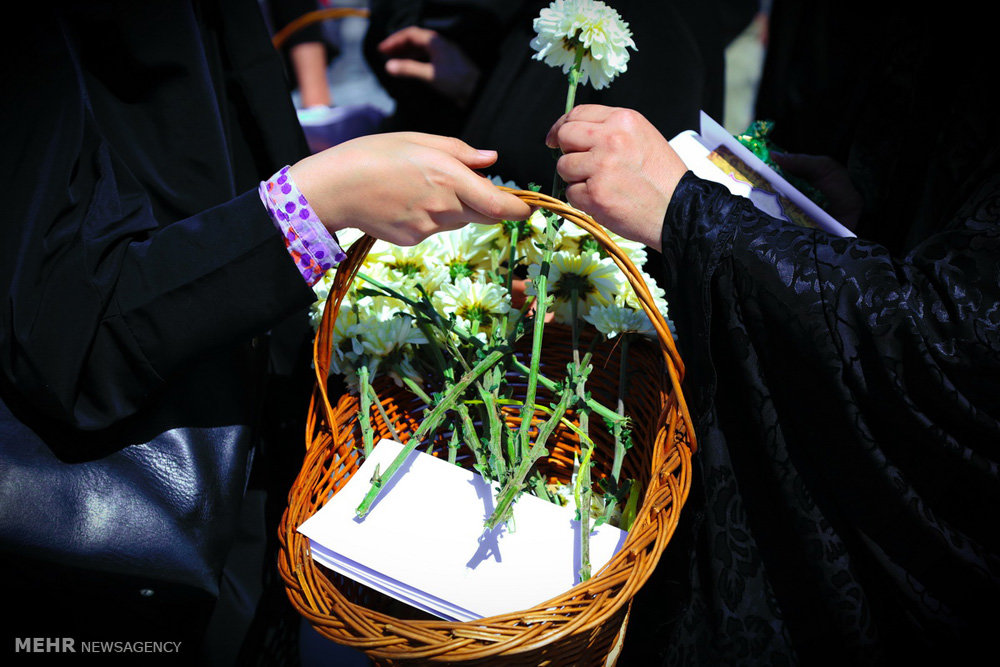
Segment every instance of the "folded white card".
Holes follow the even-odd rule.
[[[298,528],[310,541],[313,558],[330,569],[446,620],[465,621],[526,609],[561,594],[577,583],[580,566],[579,526],[573,506],[562,507],[526,493],[514,504],[512,524],[485,531],[484,524],[494,507],[490,486],[479,474],[415,450],[361,520],[355,511],[368,491],[377,464],[384,472],[403,446],[391,440],[381,440],[356,474],[318,511]],[[627,532],[604,523],[590,535],[590,559],[592,572],[596,574],[623,545]]]
[[[727,187],[731,193],[750,199],[758,209],[774,217],[822,229],[838,236],[851,237],[855,235],[765,163],[702,110],[699,131],[688,130],[680,133],[669,141],[670,145],[693,173],[701,178],[717,182]],[[723,150],[736,157],[739,164],[729,164],[724,168],[710,157]],[[748,179],[751,175],[738,167],[745,167],[762,181],[755,185]]]

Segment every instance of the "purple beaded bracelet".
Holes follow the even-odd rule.
[[[310,286],[316,283],[327,271],[346,259],[346,255],[336,239],[323,225],[310,206],[305,196],[301,193],[288,173],[289,166],[285,166],[268,180],[261,182],[259,189],[261,199],[270,216],[282,234],[287,249],[303,277]]]

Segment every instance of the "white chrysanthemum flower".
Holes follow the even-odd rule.
[[[364,318],[360,318],[358,335],[364,354],[377,358],[386,358],[410,345],[426,344],[427,340],[412,317],[395,309],[390,304],[383,304],[371,309]]]
[[[542,9],[532,26],[537,34],[530,44],[537,53],[533,57],[551,66],[560,68],[567,74],[574,65],[577,47],[582,45],[584,52],[581,68],[580,83],[585,84],[590,81],[595,89],[601,89],[608,85],[616,76],[626,71],[629,58],[628,48],[637,50],[628,25],[614,9],[597,0],[555,0],[546,8]]]
[[[331,335],[332,349],[330,364],[330,369],[332,373],[348,375],[353,373],[363,352],[362,346],[358,337],[361,327],[359,314],[362,310],[348,303],[342,303]]]
[[[370,291],[382,292],[381,286],[392,291],[412,301],[420,301],[422,296],[418,285],[423,287],[430,294],[447,278],[439,267],[426,267],[420,274],[404,275],[389,265],[377,261],[362,266],[352,286],[349,298],[360,299],[359,295],[363,290],[367,292],[366,298],[373,298],[383,301],[396,310],[412,314],[412,309],[403,300],[386,295],[373,296]]]
[[[471,223],[459,229],[436,234],[429,237],[419,246],[429,261],[447,269],[450,280],[475,275],[495,268],[495,253],[490,252],[494,225],[484,225]]]
[[[460,277],[452,284],[443,285],[433,296],[433,301],[437,310],[446,316],[455,315],[458,324],[484,342],[488,342],[488,336],[499,319],[510,311],[510,295],[503,285],[490,282],[472,280],[468,277]]]
[[[422,243],[415,246],[405,248],[385,243],[380,243],[375,245],[362,266],[361,272],[412,299],[419,300],[420,294],[417,285],[421,285],[427,293],[433,292],[448,277],[434,256],[435,249]]]
[[[547,222],[545,214],[541,209],[536,209],[528,219],[523,221],[504,221],[498,224],[487,226],[488,231],[483,235],[482,242],[488,245],[491,253],[501,261],[509,261],[509,249],[513,228],[517,229],[517,244],[515,250],[516,264],[523,264],[540,263],[542,259],[542,245],[545,239]],[[562,225],[566,227],[571,225]]]
[[[555,250],[573,253],[578,253],[592,251],[597,252],[600,248],[596,240],[584,229],[574,224],[564,222],[560,228]]]
[[[636,267],[643,267],[647,259],[647,248],[645,244],[628,239],[608,230],[608,233],[614,243],[626,254]]]
[[[560,230],[560,235],[556,249],[575,253],[594,252],[598,253],[603,257],[608,255],[606,251],[597,240],[588,232],[573,224],[564,224]],[[605,230],[613,241],[629,258],[638,267],[642,267],[647,260],[646,246],[642,243],[629,240],[609,230]]]
[[[356,372],[362,365],[367,367],[371,378],[381,372],[393,378],[398,385],[402,385],[402,376],[420,377],[413,368],[414,346],[426,344],[427,340],[411,316],[396,309],[388,299],[364,299],[346,312],[342,309],[335,328],[335,352],[330,369],[343,374],[349,388],[356,389],[358,384]],[[345,319],[343,334],[337,331],[341,324],[341,318]]]
[[[653,298],[654,305],[657,311],[661,313],[666,320],[670,323],[668,316],[668,306],[665,296],[665,292],[656,282],[651,276],[644,271],[640,271],[641,276],[646,284]],[[626,289],[622,291],[622,297],[624,300],[624,305],[635,310],[642,310],[638,297],[630,285]]]
[[[623,299],[617,298],[615,304],[594,306],[583,319],[591,324],[602,334],[608,338],[612,338],[622,333],[636,333],[652,337],[655,336],[655,331],[646,313],[642,310],[637,310],[626,305]]]
[[[547,291],[554,298],[550,308],[556,322],[570,323],[572,319],[573,295],[577,297],[577,317],[584,317],[595,305],[608,305],[614,302],[616,294],[622,292],[622,280],[617,266],[609,258],[601,258],[592,253],[576,254],[565,252],[555,252],[549,266]],[[526,294],[533,295],[537,294],[534,286],[541,269],[540,265],[534,264],[528,268],[528,274],[531,281],[526,290]]]

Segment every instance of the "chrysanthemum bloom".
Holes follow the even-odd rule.
[[[628,48],[636,49],[629,26],[614,9],[597,0],[556,0],[542,10],[532,25],[537,34],[530,44],[536,52],[534,58],[554,67],[561,67],[564,73],[569,73],[575,62],[577,49],[582,46],[584,50],[580,73],[580,83],[586,84],[589,80],[595,89],[603,89],[618,75],[626,71],[629,58]]]
[[[493,269],[495,260],[490,251],[488,237],[493,225],[482,225],[470,223],[463,228],[432,235],[416,247],[427,259],[429,263],[446,268],[451,281]]]
[[[361,327],[359,320],[359,314],[366,308],[344,301],[341,305],[331,335],[332,354],[330,360],[331,373],[346,375],[353,373],[359,359],[364,352],[358,337]]]
[[[442,270],[442,266],[434,257],[436,250],[425,242],[412,247],[405,248],[382,242],[377,242],[363,264],[361,272],[398,291],[411,299],[419,300],[420,295],[416,285],[421,285],[427,293],[433,292],[447,277]]]
[[[460,277],[452,284],[445,284],[434,294],[433,299],[436,309],[443,314],[455,316],[457,323],[482,341],[487,343],[487,337],[498,319],[510,311],[510,295],[503,286],[495,283],[473,280],[468,277]]]
[[[539,209],[533,212],[528,219],[521,221],[506,221],[493,225],[485,225],[480,240],[483,247],[487,248],[492,256],[499,262],[505,262],[509,260],[509,246],[514,229],[517,229],[517,244],[515,250],[515,261],[519,264],[527,264],[540,262],[542,255],[541,245],[545,239],[546,221],[544,212]]]
[[[554,299],[548,311],[553,313],[556,322],[571,323],[574,294],[576,299],[577,317],[582,319],[595,305],[608,305],[614,302],[615,295],[628,288],[627,284],[623,286],[623,279],[618,268],[610,259],[600,258],[597,254],[589,253],[579,255],[565,252],[555,252],[549,266],[547,291]],[[531,283],[525,293],[531,295],[538,294],[535,287],[540,271],[540,265],[534,264],[529,267],[528,272]]]
[[[594,252],[607,257],[607,253],[595,237],[585,230],[573,224],[564,224],[560,229],[560,235],[556,249],[574,253]],[[629,240],[613,232],[606,230],[611,239],[637,267],[643,266],[647,260],[646,246],[642,243]]]
[[[668,316],[668,304],[665,298],[665,292],[655,281],[649,274],[644,271],[640,271],[640,275],[646,284],[653,298],[653,305],[658,312],[662,314],[670,329],[673,330],[673,325]],[[629,286],[622,294],[620,298],[624,300],[624,305],[635,310],[641,310],[642,306],[640,305],[639,300],[633,289]]]
[[[398,385],[402,385],[402,376],[419,378],[419,374],[413,369],[411,360],[414,355],[413,346],[422,345],[428,342],[411,316],[400,312],[388,304],[381,304],[367,311],[365,315],[359,318],[357,337],[363,352],[357,363],[368,365],[370,377],[374,377],[378,371],[391,376]]]
[[[653,326],[645,312],[628,306],[622,297],[618,297],[614,304],[604,306],[600,305],[592,307],[587,315],[582,318],[592,325],[607,338],[612,338],[622,333],[636,333],[652,337],[656,335]]]

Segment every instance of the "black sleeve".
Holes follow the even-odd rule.
[[[829,381],[843,384],[846,392],[875,411],[881,407],[870,391],[872,377],[891,377],[904,384],[910,398],[928,404],[921,408],[936,413],[944,409],[937,391],[947,384],[953,399],[988,407],[1000,375],[997,353],[1000,348],[1000,314],[994,305],[1000,301],[1000,229],[989,213],[989,202],[967,212],[960,223],[932,236],[904,258],[893,257],[883,246],[855,238],[840,238],[768,217],[747,201],[729,194],[724,188],[688,174],[682,178],[669,207],[663,231],[663,253],[668,267],[671,310],[686,321],[681,343],[708,346],[712,313],[732,305],[751,309],[768,330],[761,344],[794,344],[797,349],[783,351],[817,359],[842,369]],[[694,359],[708,352],[704,348],[690,353]],[[739,291],[720,290],[723,281]],[[933,384],[911,383],[918,376]],[[956,395],[954,383],[963,387]]]
[[[662,250],[670,271],[666,292],[686,369],[684,384],[698,439],[694,489],[684,510],[690,519],[693,555],[671,574],[690,584],[691,602],[669,643],[680,652],[708,650],[711,664],[733,662],[751,636],[769,664],[791,654],[806,662],[866,662],[859,655],[920,653],[923,648],[965,646],[989,636],[981,611],[997,597],[1000,543],[993,522],[1000,504],[996,473],[1000,455],[1000,243],[1000,178],[995,177],[948,223],[904,256],[893,256],[884,246],[858,239],[833,237],[770,218],[721,186],[686,175],[680,182],[667,211]],[[733,624],[714,629],[705,617],[730,615]]]
[[[256,191],[249,191],[198,214],[174,221],[158,219],[147,195],[98,128],[76,75],[56,41],[42,45],[30,68],[12,67],[5,72],[5,82],[24,85],[29,94],[0,103],[0,118],[6,134],[1,167],[8,194],[2,224],[0,288],[5,298],[0,333],[0,372],[22,396],[51,417],[83,429],[101,429],[136,411],[147,397],[194,358],[224,344],[252,338],[311,301],[312,293],[296,270]],[[191,165],[192,177],[197,179],[198,165]]]

